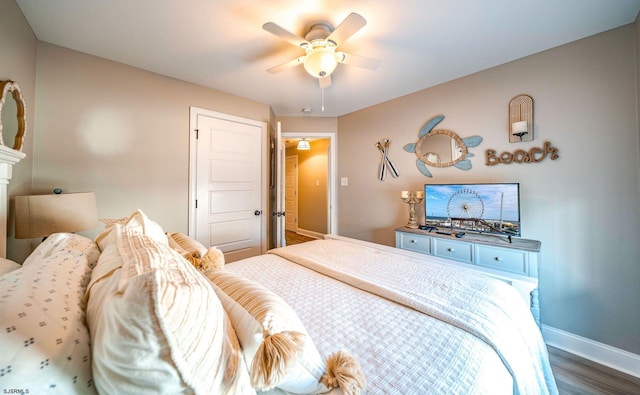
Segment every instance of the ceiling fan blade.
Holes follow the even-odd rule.
[[[317,79],[319,80],[319,84],[321,88],[326,88],[330,87],[332,83],[331,77],[330,75],[322,78]]]
[[[367,69],[374,70],[379,66],[381,62],[380,60],[352,54],[348,53],[341,52],[337,52],[339,62],[345,64],[359,67]]]
[[[335,42],[337,47],[338,47],[345,41],[367,24],[366,20],[360,15],[356,13],[350,13],[341,24],[336,27],[333,31],[327,38],[327,40]]]
[[[294,67],[303,63],[306,56],[306,55],[295,58],[289,61],[274,67],[267,69],[268,72],[274,74],[278,73],[288,68]]]
[[[263,29],[294,45],[298,47],[303,47],[309,44],[305,39],[299,36],[292,33],[276,24],[272,22],[268,22],[263,25]]]

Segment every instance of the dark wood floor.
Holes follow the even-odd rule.
[[[640,395],[640,379],[601,365],[553,347],[548,347],[551,365],[560,395]],[[314,239],[286,230],[286,241],[287,245],[303,243]]]
[[[316,239],[310,237],[304,236],[295,232],[291,231],[285,231],[285,237],[286,245],[290,245],[297,244],[313,240],[315,240]]]
[[[640,394],[640,378],[625,374],[620,372],[558,349],[553,347],[548,347],[552,369],[561,395],[636,395]]]

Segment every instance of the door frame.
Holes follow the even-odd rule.
[[[328,212],[327,218],[328,230],[328,234],[338,235],[338,228],[337,197],[337,178],[337,154],[338,150],[337,143],[337,136],[335,132],[282,132],[282,138],[296,139],[305,138],[316,138],[329,139],[328,166],[328,186],[327,190]]]
[[[247,124],[261,128],[262,166],[261,177],[261,216],[260,226],[261,244],[260,248],[261,253],[265,253],[268,245],[267,232],[269,199],[268,192],[268,162],[269,156],[267,150],[267,124],[263,122],[218,112],[193,106],[190,106],[189,135],[189,174],[188,182],[189,186],[188,199],[188,235],[193,238],[196,233],[196,221],[197,215],[196,211],[197,183],[197,119],[198,115],[203,115],[228,121]]]

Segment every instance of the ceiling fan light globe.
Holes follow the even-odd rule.
[[[306,56],[303,64],[306,71],[315,78],[322,78],[328,76],[334,71],[338,64],[338,60],[336,54],[333,50],[326,48],[316,48]]]

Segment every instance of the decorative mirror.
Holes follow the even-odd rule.
[[[0,144],[13,148],[15,150],[21,151],[26,128],[25,109],[25,104],[22,94],[18,85],[12,81],[0,81],[0,90],[2,94],[0,98]],[[14,144],[10,145],[11,141]]]
[[[468,150],[460,137],[450,130],[433,130],[431,133],[427,134],[420,139],[416,145],[416,155],[427,165],[435,167],[446,167],[453,166],[461,160],[468,154]]]
[[[403,148],[406,152],[415,153],[417,157],[416,165],[421,173],[428,177],[433,177],[427,166],[440,168],[453,166],[462,170],[469,170],[472,166],[471,162],[468,158],[473,157],[473,154],[468,151],[468,148],[478,146],[482,141],[481,136],[474,136],[462,139],[454,132],[450,130],[440,129],[432,129],[445,118],[442,116],[437,116],[426,123],[421,129],[418,136],[419,140],[415,143],[406,144]]]

